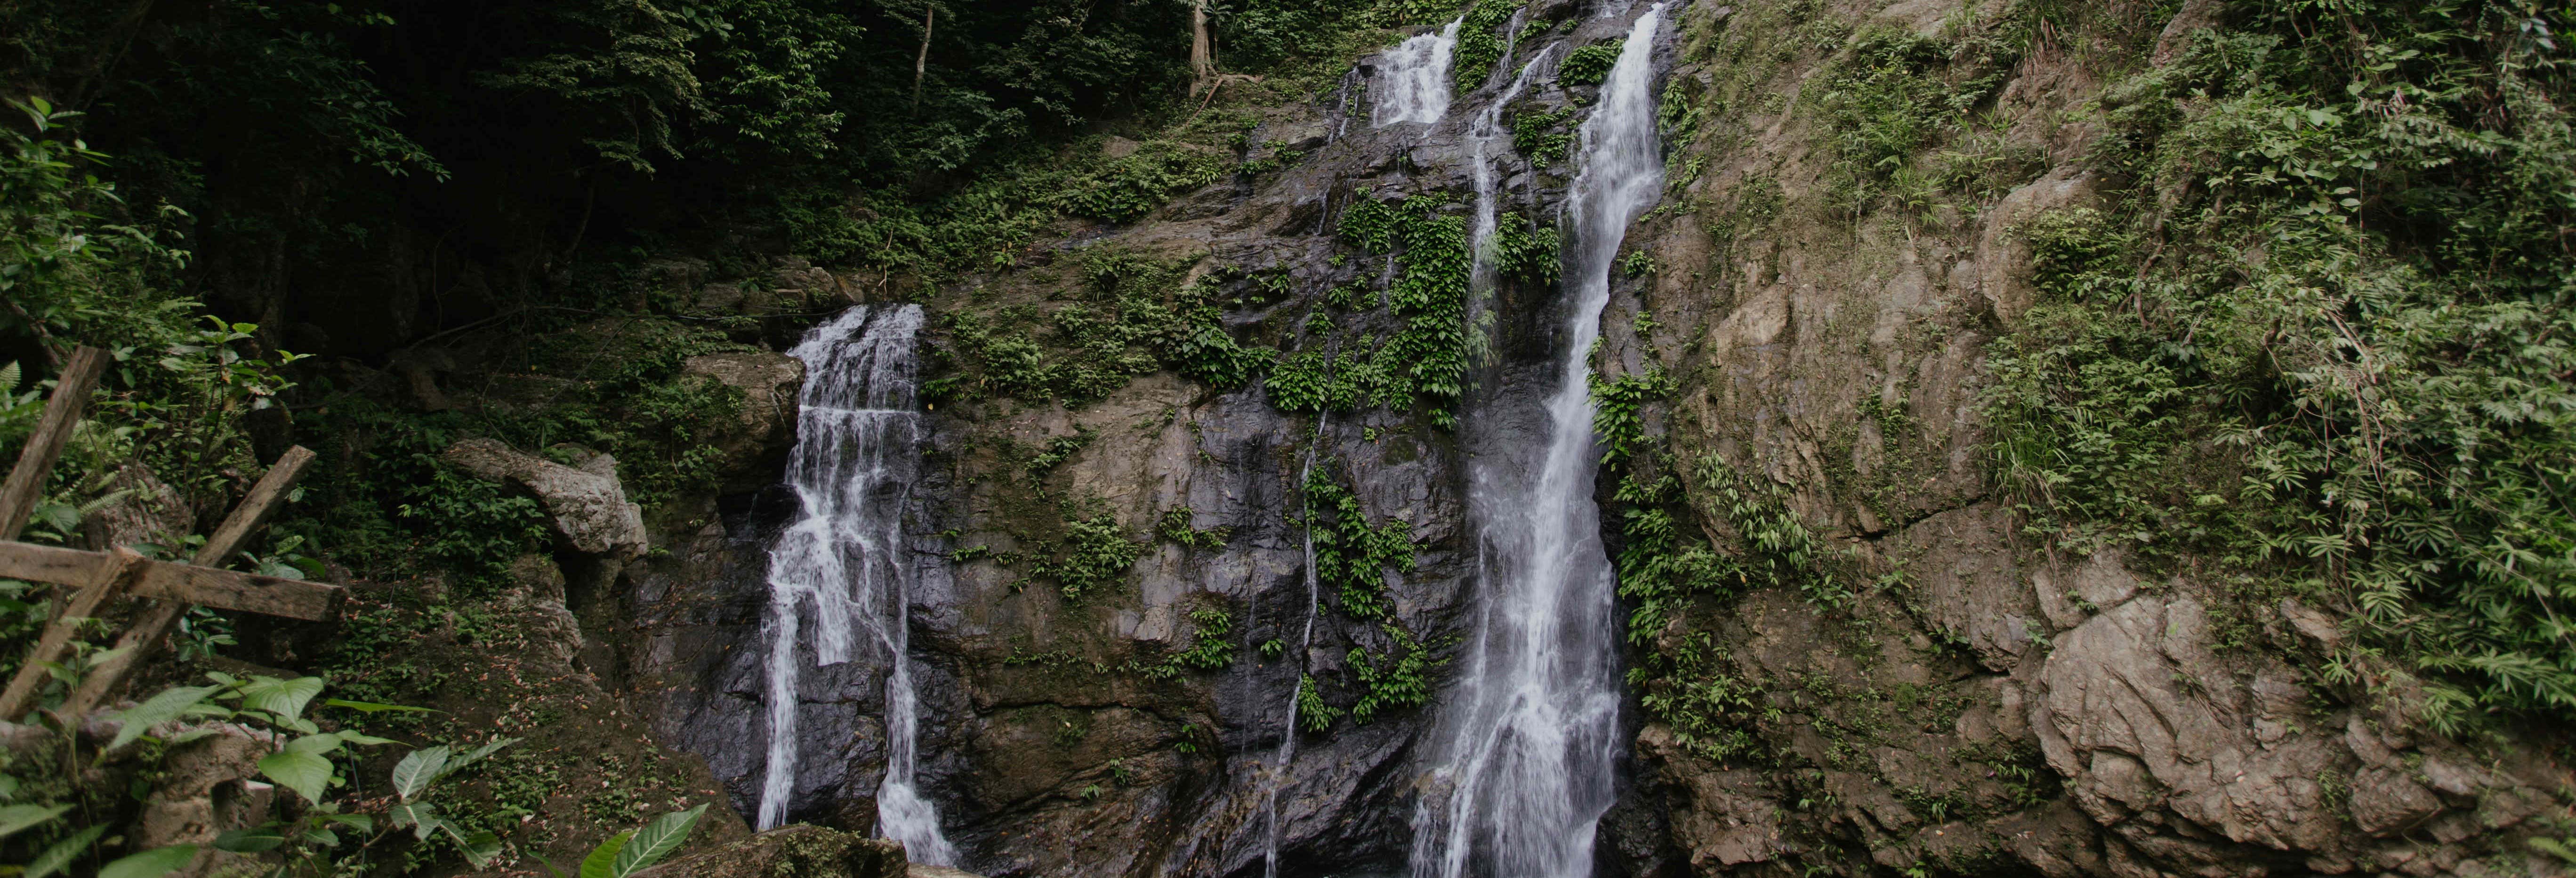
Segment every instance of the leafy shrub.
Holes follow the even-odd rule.
[[[1556,228],[1513,213],[1501,219],[1495,233],[1489,240],[1494,249],[1493,264],[1501,275],[1533,288],[1551,287],[1558,282],[1561,271],[1561,237]]]
[[[1676,382],[1658,368],[1644,373],[1626,375],[1605,382],[1597,374],[1590,376],[1592,401],[1595,408],[1594,427],[1596,441],[1603,449],[1602,464],[1613,464],[1624,460],[1644,442],[1641,410],[1643,406],[1666,397],[1675,389]]]
[[[1455,420],[1447,406],[1461,394],[1467,362],[1466,301],[1473,264],[1466,218],[1441,211],[1447,202],[1432,196],[1380,201],[1364,189],[1343,214],[1336,232],[1343,241],[1373,254],[1397,251],[1405,272],[1387,292],[1387,299],[1406,324],[1371,358],[1380,371],[1372,379],[1389,382],[1374,395],[1382,400],[1420,395],[1435,399],[1432,422],[1445,428]]]
[[[1312,467],[1305,484],[1306,513],[1303,523],[1312,542],[1318,583],[1337,594],[1342,611],[1361,619],[1383,619],[1392,611],[1385,593],[1385,570],[1411,571],[1416,561],[1410,523],[1392,519],[1371,527],[1355,495],[1328,474],[1326,466]]]
[[[1526,3],[1501,0],[1477,0],[1462,18],[1451,60],[1455,93],[1463,95],[1481,86],[1490,76],[1504,49],[1504,38],[1499,32]]]
[[[1575,135],[1565,127],[1576,111],[1571,106],[1552,112],[1523,111],[1513,114],[1513,147],[1536,168],[1545,169],[1561,163],[1567,157]]]
[[[1054,579],[1067,599],[1077,598],[1095,589],[1123,583],[1136,560],[1142,555],[1144,544],[1129,537],[1113,515],[1103,514],[1066,522],[1064,537],[1056,545],[1053,558],[1033,564],[1032,573]]]
[[[2576,457],[2575,329],[2562,229],[2576,223],[2576,144],[2560,62],[2534,23],[2563,33],[2567,12],[2362,1],[2327,14],[2302,7],[2252,10],[2232,27],[2203,33],[2177,63],[2137,77],[2104,96],[2110,133],[2099,160],[2139,186],[2115,196],[2118,210],[2042,217],[2019,230],[2034,248],[2038,299],[1991,354],[1986,413],[1995,430],[1989,453],[2031,529],[2076,552],[2115,545],[2146,566],[2176,565],[2187,554],[2253,601],[2291,593],[2349,615],[2355,641],[2326,665],[2328,679],[2355,685],[2394,674],[2425,679],[2424,715],[2453,731],[2483,710],[2576,717],[2576,658],[2549,608],[2576,570],[2576,488],[2563,461]],[[2154,203],[2164,222],[2114,222]]]
[[[1200,188],[1218,180],[1225,173],[1227,162],[1217,153],[1167,141],[1148,141],[1131,154],[1092,173],[1072,180],[1061,202],[1066,212],[1124,224],[1141,218],[1174,195]]]
[[[1597,86],[1603,83],[1624,49],[1623,38],[1579,47],[1569,52],[1557,69],[1558,83],[1565,87]]]
[[[1353,648],[1348,655],[1350,667],[1362,690],[1362,696],[1348,711],[1355,724],[1368,725],[1383,711],[1417,708],[1431,701],[1435,681],[1430,672],[1440,663],[1432,659],[1427,648],[1399,625],[1388,623],[1381,628],[1393,640],[1393,649],[1382,659],[1361,648]]]

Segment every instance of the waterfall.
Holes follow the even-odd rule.
[[[769,740],[757,825],[764,830],[784,822],[797,768],[797,721],[800,633],[810,618],[814,663],[827,666],[853,660],[859,634],[867,635],[870,654],[882,649],[888,668],[884,713],[887,747],[885,775],[877,795],[879,834],[902,841],[913,861],[952,866],[957,854],[941,832],[937,811],[914,787],[917,707],[907,650],[909,571],[900,523],[918,464],[919,417],[915,396],[915,338],[925,319],[919,305],[880,307],[859,305],[808,332],[788,353],[807,364],[797,436],[787,475],[804,516],[783,532],[769,554],[770,648],[766,658]]]
[[[1553,56],[1556,46],[1550,45],[1521,67],[1514,78],[1470,123],[1467,137],[1476,202],[1471,243],[1475,255],[1470,286],[1479,290],[1490,290],[1493,280],[1493,264],[1487,245],[1498,229],[1498,197],[1493,158],[1496,147],[1510,138],[1501,121],[1504,107],[1519,96],[1531,78]],[[1508,43],[1503,57],[1511,56]],[[1517,14],[1511,27],[1517,29]]]
[[[1558,383],[1545,407],[1550,424],[1547,445],[1535,461],[1486,460],[1475,467],[1469,499],[1480,529],[1481,619],[1447,706],[1431,785],[1416,812],[1415,878],[1461,878],[1472,873],[1508,878],[1579,878],[1590,874],[1596,825],[1611,803],[1620,685],[1616,667],[1615,579],[1599,539],[1588,359],[1608,297],[1608,275],[1627,226],[1658,194],[1661,172],[1652,96],[1651,56],[1664,5],[1658,3],[1636,21],[1581,133],[1580,171],[1570,193],[1572,225],[1563,284],[1568,306]]]
[[[1280,823],[1277,794],[1288,781],[1298,738],[1299,703],[1311,650],[1316,617],[1321,603],[1320,584],[1313,535],[1314,520],[1311,497],[1304,502],[1304,579],[1308,594],[1304,603],[1305,617],[1295,658],[1300,670],[1299,681],[1291,686],[1287,698],[1283,737],[1267,776],[1263,807],[1268,821],[1264,863],[1264,878],[1278,878]],[[1318,413],[1315,428],[1299,476],[1300,491],[1310,484],[1318,450],[1322,444],[1328,414]]]
[[[1385,54],[1374,90],[1372,125],[1379,127],[1399,122],[1436,123],[1446,114],[1451,95],[1450,66],[1458,32],[1464,16],[1449,22],[1440,32],[1422,34],[1407,39]]]

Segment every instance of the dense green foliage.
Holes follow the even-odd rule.
[[[1430,397],[1432,423],[1446,428],[1455,422],[1450,407],[1461,394],[1469,355],[1465,309],[1473,263],[1466,217],[1441,211],[1447,201],[1430,195],[1379,201],[1363,190],[1342,215],[1337,232],[1343,241],[1371,253],[1396,252],[1405,272],[1387,291],[1386,299],[1406,324],[1372,355],[1385,388],[1378,398]]]
[[[1552,113],[1527,111],[1516,113],[1513,120],[1513,145],[1534,167],[1543,169],[1555,166],[1568,156],[1575,135],[1566,127],[1576,110],[1572,107],[1564,107]]]
[[[1451,61],[1455,92],[1463,95],[1480,87],[1489,79],[1496,64],[1501,59],[1506,46],[1506,36],[1500,32],[1524,6],[1524,2],[1505,2],[1501,0],[1477,0],[1461,19]]]
[[[1557,67],[1558,84],[1565,87],[1583,87],[1600,85],[1615,65],[1624,45],[1624,39],[1617,39],[1575,48]]]
[[[1040,557],[1030,565],[1032,575],[1054,579],[1065,598],[1077,598],[1090,591],[1123,583],[1130,568],[1143,552],[1145,543],[1130,538],[1114,516],[1103,514],[1066,522],[1064,536],[1049,557]]]
[[[1199,257],[1159,260],[1104,250],[1085,256],[1081,294],[1047,312],[1028,306],[947,312],[943,317],[958,356],[957,373],[937,380],[928,388],[933,395],[957,400],[1008,396],[1026,400],[1061,399],[1076,405],[1098,400],[1138,376],[1168,368],[1219,389],[1241,388],[1269,366],[1276,350],[1242,343],[1223,323],[1228,272],[1213,272],[1187,284],[1180,282]]]
[[[1373,620],[1386,619],[1392,608],[1385,593],[1385,571],[1410,572],[1416,562],[1410,523],[1392,518],[1372,527],[1353,492],[1329,474],[1330,467],[1318,465],[1309,472],[1304,488],[1307,511],[1302,525],[1313,546],[1315,573],[1321,585],[1336,595],[1343,611],[1358,619]]]
[[[2576,290],[2566,229],[2576,225],[2576,140],[2567,111],[2571,72],[2557,35],[2576,23],[2565,10],[2530,3],[2364,2],[2244,8],[2234,27],[2200,34],[2175,64],[2137,74],[2102,98],[2111,128],[2098,162],[2133,184],[2115,196],[2118,211],[2059,213],[2021,228],[2036,253],[2038,297],[1992,356],[1993,461],[2033,531],[2077,552],[2104,547],[2227,583],[2258,606],[2289,595],[2344,611],[2357,638],[2327,668],[2337,682],[2385,681],[2389,672],[2427,676],[2422,711],[2448,729],[2483,708],[2576,716],[2576,640],[2557,605],[2576,596],[2576,392]]]

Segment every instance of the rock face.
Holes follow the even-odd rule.
[[[555,527],[573,548],[585,554],[629,557],[640,553],[649,545],[640,508],[627,500],[616,474],[616,459],[604,454],[580,452],[581,466],[569,466],[515,451],[497,440],[477,438],[458,441],[441,455],[442,460],[488,480],[519,484],[543,501]]]
[[[791,357],[766,351],[692,356],[683,363],[683,374],[706,376],[743,393],[740,430],[721,437],[741,448],[769,447],[792,441],[798,408],[798,391],[805,376],[804,363]]]
[[[673,860],[637,873],[636,878],[908,878],[904,850],[900,844],[814,826],[794,826],[763,833],[732,845]]]
[[[2504,850],[2558,808],[2565,768],[2529,746],[2457,744],[2416,726],[2404,704],[2351,704],[2316,672],[2334,620],[2295,603],[2249,621],[2188,575],[2141,576],[2116,553],[2062,558],[2032,543],[1988,484],[1978,412],[1986,348],[2033,302],[2031,252],[2014,227],[2050,212],[2093,205],[2104,183],[2081,162],[2095,133],[2056,121],[2102,86],[2074,55],[2038,56],[2004,70],[1997,151],[2011,160],[1986,196],[1902,215],[1837,207],[1832,150],[1805,92],[1855,27],[1945,34],[1951,4],[1866,1],[1836,4],[1679,4],[1658,69],[1683,99],[1731,87],[1733,114],[1673,124],[1669,205],[1633,226],[1594,364],[1604,378],[1663,374],[1675,389],[1637,414],[1657,453],[1637,455],[1639,475],[1716,466],[1758,485],[1878,587],[1820,599],[1790,583],[1745,580],[1734,595],[1692,598],[1632,645],[1628,662],[1682,679],[1714,724],[1675,725],[1627,693],[1633,759],[1598,840],[1601,875],[1889,873],[2168,876],[2555,873]],[[980,388],[930,410],[907,518],[922,784],[969,867],[993,875],[1252,876],[1275,849],[1284,875],[1404,871],[1428,711],[1401,707],[1296,733],[1288,720],[1305,680],[1321,705],[1356,707],[1360,676],[1416,638],[1442,659],[1473,633],[1478,545],[1466,512],[1467,467],[1539,436],[1526,402],[1547,391],[1554,292],[1508,287],[1481,307],[1495,334],[1453,431],[1384,407],[1324,416],[1282,413],[1262,385],[1222,392],[1148,365],[1076,406]],[[1284,169],[1229,177],[1126,227],[1081,227],[990,272],[923,293],[933,315],[1066,314],[1110,256],[1180,265],[1159,283],[1216,282],[1231,300],[1226,330],[1264,344],[1296,338],[1328,290],[1394,276],[1393,260],[1350,256],[1331,236],[1358,190],[1473,199],[1461,127],[1493,93],[1463,95],[1440,124],[1370,128],[1364,100],[1282,96],[1244,141],[1296,145]],[[799,501],[754,464],[727,494],[656,517],[661,555],[628,565],[621,586],[622,670],[665,740],[702,756],[745,814],[759,801],[765,755],[766,553]],[[868,833],[885,765],[884,657],[805,670],[797,698],[800,764],[788,819]],[[1304,504],[1310,467],[1350,490],[1369,524],[1403,523],[1416,563],[1386,573],[1386,620],[1318,610]],[[643,546],[631,506],[579,487],[588,471],[462,444],[450,459],[539,491],[579,546]],[[740,460],[779,460],[795,417],[793,360],[726,354],[688,367],[746,393]],[[1503,64],[1616,36],[1640,3],[1532,3],[1533,33]],[[1134,559],[1109,582],[1073,593],[1044,568],[1071,550],[1075,523],[1102,520]],[[1505,210],[1554,217],[1573,168],[1498,166]],[[1739,527],[1694,480],[1680,529],[1722,542]],[[1514,113],[1582,112],[1582,94],[1549,86],[1515,103]],[[844,291],[848,283],[799,265],[779,274],[778,290]],[[1164,662],[1207,640],[1226,650],[1222,668],[1182,669]],[[950,319],[924,356],[955,361],[968,343]],[[2184,34],[2215,19],[2215,5],[2192,0],[2169,28]],[[708,286],[700,305],[732,309],[751,292]]]

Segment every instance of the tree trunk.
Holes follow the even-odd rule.
[[[1193,75],[1192,94],[1197,94],[1201,89],[1209,87],[1215,74],[1215,67],[1206,11],[1206,0],[1194,0],[1192,7],[1193,40],[1191,50],[1191,68]]]
[[[924,29],[916,59],[914,84],[911,103],[911,111],[917,115],[920,96],[926,70],[926,61],[935,22],[936,5],[925,3]]]

